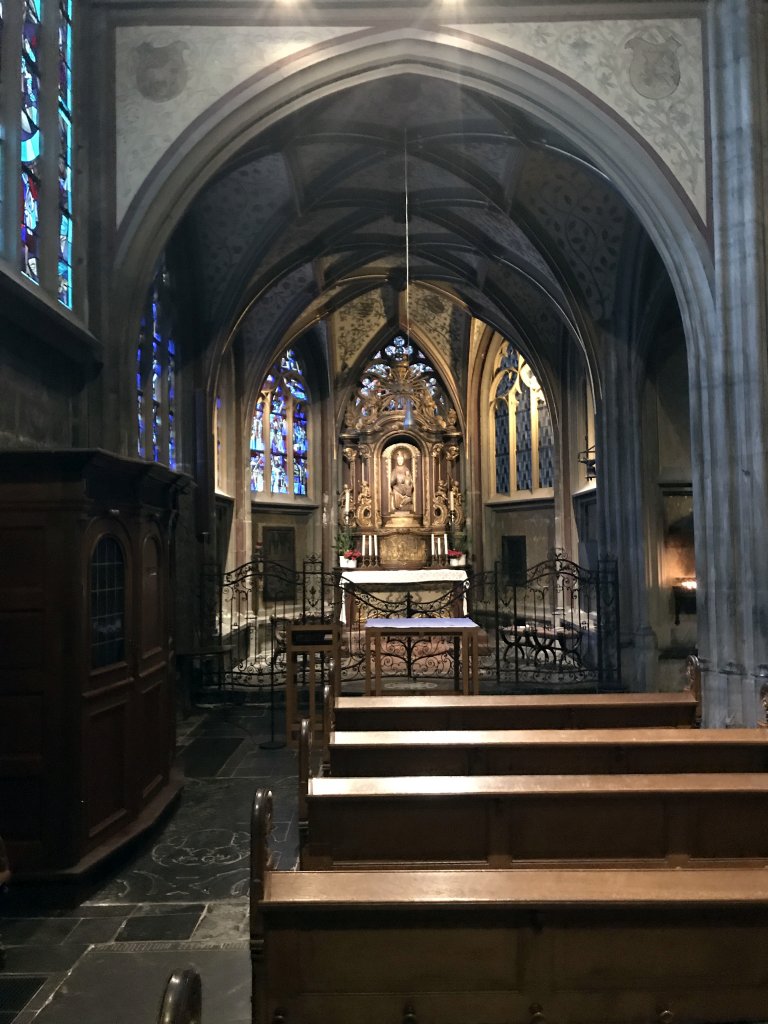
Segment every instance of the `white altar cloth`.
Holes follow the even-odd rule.
[[[423,569],[372,569],[348,570],[341,573],[341,585],[344,590],[347,583],[355,586],[369,584],[411,584],[436,583],[467,584],[468,574],[464,568],[425,568]],[[340,622],[346,623],[346,612],[345,601],[342,600]],[[466,595],[464,595],[462,609],[466,614],[467,608]]]

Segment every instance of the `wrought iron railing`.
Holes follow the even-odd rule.
[[[586,570],[560,555],[531,567],[523,578],[507,579],[500,565],[485,573],[466,572],[464,578],[421,580],[418,585],[386,582],[356,583],[354,574],[326,568],[319,558],[309,558],[297,572],[276,563],[254,560],[216,579],[213,625],[217,640],[233,650],[230,692],[238,690],[262,700],[284,682],[287,626],[291,623],[342,621],[343,627],[339,659],[342,684],[363,684],[365,624],[369,618],[470,616],[483,627],[479,673],[481,688],[489,693],[529,689],[614,689],[620,687],[619,617],[616,563],[602,562],[597,570]],[[411,642],[407,650],[395,640],[383,651],[383,676],[402,676],[407,668],[411,683],[430,687],[454,678],[454,642],[439,637]]]

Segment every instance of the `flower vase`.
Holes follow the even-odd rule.
[[[461,567],[466,565],[466,554],[462,554],[457,556],[449,556],[449,565],[452,567]]]
[[[341,555],[339,557],[339,564],[341,568],[354,569],[357,567],[357,559],[353,558],[348,558]]]

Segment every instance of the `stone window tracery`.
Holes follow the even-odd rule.
[[[424,429],[441,429],[456,422],[455,411],[435,370],[424,353],[403,335],[396,335],[391,341],[375,353],[361,374],[359,386],[351,401],[347,414],[348,425],[356,424],[359,429],[389,416],[402,418],[406,413]]]

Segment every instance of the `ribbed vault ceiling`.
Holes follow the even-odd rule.
[[[257,373],[282,339],[323,320],[336,340],[336,372],[343,375],[363,346],[386,330],[402,325],[408,227],[411,325],[435,334],[449,361],[459,363],[470,313],[515,338],[531,353],[554,364],[566,336],[588,333],[595,323],[611,323],[619,279],[627,273],[627,238],[643,233],[624,201],[584,154],[507,106],[453,82],[407,74],[344,90],[288,118],[262,137],[201,192],[189,212],[187,238],[194,238],[202,317],[213,336],[235,336],[246,361]]]

